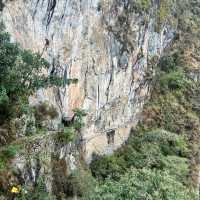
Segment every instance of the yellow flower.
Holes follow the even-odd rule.
[[[11,189],[11,193],[19,193],[20,191],[19,187],[13,186]]]

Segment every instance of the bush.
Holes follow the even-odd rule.
[[[169,56],[165,56],[161,58],[159,64],[159,68],[163,71],[169,73],[170,71],[174,71],[177,67],[177,56],[173,55]]]
[[[10,145],[5,146],[1,148],[0,153],[0,170],[4,170],[7,166],[7,162],[10,161],[8,160],[14,157],[20,148],[20,145],[14,145],[10,144]]]
[[[60,127],[61,129],[61,130],[56,137],[60,142],[63,142],[68,143],[74,141],[76,138],[76,133],[80,131],[80,130],[84,125],[83,121],[83,117],[87,115],[86,114],[83,110],[79,109],[74,109],[74,117],[72,118],[70,123],[66,125],[62,124],[63,126],[64,127]]]
[[[14,199],[16,200],[29,200],[27,199],[34,200],[53,200],[56,198],[51,195],[51,194],[46,191],[45,180],[44,182],[44,177],[40,177],[35,184],[34,190],[33,188],[32,190],[29,188],[23,187],[21,190],[20,194]]]
[[[64,126],[63,131],[59,132],[57,136],[55,137],[57,138],[59,142],[66,143],[72,142],[75,138],[75,129],[72,127],[65,127]]]
[[[184,90],[186,87],[188,83],[187,79],[183,71],[181,70],[177,70],[179,71],[173,71],[167,74],[161,74],[159,81],[159,86],[161,91],[164,92],[171,90]]]
[[[151,1],[149,0],[134,0],[133,4],[134,8],[137,12],[147,12],[150,7],[151,3]]]
[[[95,180],[87,170],[79,169],[80,170],[75,170],[72,174],[67,177],[67,181],[66,185],[67,189],[66,196],[68,197],[72,197],[76,196],[81,197],[85,197],[89,198],[89,197],[94,191],[94,189],[97,183]]]
[[[197,199],[195,195],[189,191],[189,187],[194,185],[197,189],[199,185],[197,175],[199,171],[199,133],[200,129],[199,122],[199,83],[188,78],[186,68],[190,71],[191,67],[198,68],[199,42],[198,44],[199,32],[198,26],[199,22],[199,4],[197,0],[191,1],[176,1],[178,2],[161,0],[157,2],[159,6],[157,10],[157,31],[160,31],[161,26],[170,13],[172,20],[168,20],[166,24],[172,22],[174,26],[177,22],[172,19],[178,19],[178,24],[179,28],[178,37],[174,38],[171,49],[167,53],[160,61],[159,66],[155,80],[156,84],[152,91],[152,96],[149,102],[145,106],[141,121],[125,145],[118,150],[111,156],[105,156],[94,159],[91,164],[92,174],[101,181],[95,192],[89,199],[110,199],[156,199],[160,200]],[[123,160],[125,170],[119,173],[116,169],[120,169],[121,164],[118,158]],[[138,12],[144,12],[141,0],[138,4]],[[174,10],[175,6],[179,8],[175,14]],[[138,1],[132,1],[133,4]]]
[[[138,132],[134,132],[130,137],[125,145],[115,152],[114,155],[108,156],[98,156],[94,157],[90,165],[91,172],[96,178],[100,180],[104,180],[109,177],[114,180],[118,180],[120,176],[126,172],[129,168],[134,167],[139,169],[146,168],[164,170],[166,169],[174,174],[174,169],[181,169],[176,171],[177,178],[182,180],[186,179],[187,165],[186,161],[187,161],[188,148],[186,142],[184,138],[173,133],[168,132],[163,130],[153,130],[155,131],[146,132],[142,134]],[[173,158],[174,162],[170,162]]]
[[[98,156],[93,155],[93,159],[90,165],[90,168],[93,176],[100,180],[104,180],[109,177],[113,179],[118,180],[120,176],[120,174],[124,173],[126,169],[126,163],[123,159],[123,157],[118,157],[114,155],[109,156]]]
[[[83,119],[84,115],[85,117],[86,115],[85,111],[77,108],[73,110],[74,112],[74,120],[72,126],[78,131],[84,126]]]
[[[1,150],[1,154],[5,157],[8,158],[10,158],[16,155],[16,153],[19,147],[18,145],[10,145],[5,147]]]
[[[103,184],[96,188],[94,193],[87,200],[117,200],[115,199],[125,200],[129,199],[136,200],[140,199],[165,200],[186,200],[190,199],[197,200],[197,197],[194,192],[191,191],[181,183],[177,181],[175,177],[170,175],[167,171],[163,171],[146,169],[135,169],[133,168],[123,176],[121,178],[118,182],[111,180],[106,180]]]
[[[44,59],[37,53],[33,53],[30,51],[21,49],[18,44],[11,42],[9,34],[5,32],[2,23],[0,26],[0,79],[0,113],[1,119],[7,120],[9,116],[10,117],[15,117],[21,115],[24,111],[22,108],[25,104],[28,105],[28,99],[29,95],[33,94],[36,90],[42,87],[48,87],[54,85],[62,85],[62,79],[56,76],[50,75],[52,76],[44,75],[43,70],[48,70],[49,66],[48,62]]]

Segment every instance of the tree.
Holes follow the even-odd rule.
[[[198,199],[194,192],[191,191],[185,186],[181,183],[177,181],[175,177],[170,175],[167,171],[163,171],[146,169],[138,169],[132,168],[123,176],[121,178],[118,182],[109,179],[105,181],[102,185],[98,186],[90,197],[87,197],[88,200],[179,200]]]
[[[62,79],[56,76],[51,75],[47,75],[47,71],[50,66],[48,62],[37,53],[33,53],[29,50],[25,50],[21,49],[19,45],[11,42],[9,34],[5,32],[2,23],[0,26],[0,79],[0,109],[1,123],[11,115],[18,114],[20,115],[22,111],[21,106],[24,105],[28,105],[28,98],[33,92],[42,87],[48,87],[54,85],[62,85]]]

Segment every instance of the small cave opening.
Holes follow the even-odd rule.
[[[115,130],[111,129],[112,130],[108,130],[106,133],[107,137],[107,141],[108,145],[110,145],[114,144],[115,134]]]
[[[65,126],[63,127],[68,127],[73,124],[75,116],[74,115],[72,116],[63,116],[62,119],[62,124]]]

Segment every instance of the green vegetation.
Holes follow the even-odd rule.
[[[61,130],[56,137],[60,142],[68,143],[74,141],[76,138],[76,132],[79,132],[84,125],[83,121],[83,117],[87,115],[86,114],[83,110],[78,109],[74,109],[74,116],[72,120],[69,125],[68,124],[66,128],[63,124],[63,127],[61,127]]]
[[[68,143],[74,141],[75,137],[75,129],[72,127],[64,127],[60,133],[59,132],[57,136],[56,134],[56,138],[57,138],[59,142],[66,143]]]
[[[16,196],[15,200],[37,200],[35,199],[40,200],[51,200],[55,199],[54,197],[47,192],[46,193],[46,189],[44,179],[43,177],[40,177],[37,181],[35,185],[34,189],[31,190],[26,188],[21,188],[20,193],[17,195]]]
[[[153,4],[151,0],[132,0],[130,3],[134,10],[135,11],[140,13],[152,14],[151,11],[153,5],[156,10],[156,18],[157,24],[156,28],[158,31],[159,32],[160,27],[166,22],[170,20],[171,22],[175,19],[172,19],[174,17],[173,14],[173,6],[176,4],[172,1],[174,0],[159,0]],[[171,19],[169,19],[169,15],[170,17]]]
[[[3,194],[9,197],[10,193],[9,190],[11,179],[12,178],[14,183],[19,183],[19,181],[16,177],[15,170],[11,168],[10,163],[11,159],[16,155],[21,146],[15,145],[19,139],[16,133],[21,131],[25,128],[26,129],[24,133],[26,136],[30,136],[36,133],[46,133],[46,122],[57,117],[58,115],[57,109],[47,102],[42,102],[32,107],[29,106],[28,101],[29,96],[33,94],[38,88],[45,88],[53,86],[60,86],[64,84],[76,83],[77,79],[67,79],[63,80],[59,77],[54,75],[47,75],[47,71],[49,68],[48,62],[37,53],[33,53],[30,51],[21,49],[19,45],[11,42],[9,34],[5,32],[2,23],[0,29],[0,68],[1,72],[0,77],[0,125],[1,127],[0,144],[4,145],[0,150],[0,195]],[[82,117],[86,114],[82,111],[76,108],[73,122],[67,127],[63,127],[61,131],[56,136],[59,142],[67,143],[74,140],[77,132],[80,130],[83,125],[83,121]],[[31,189],[27,188],[22,189],[18,199],[49,199],[51,198],[44,187],[44,183],[40,182],[36,183],[36,187]]]
[[[185,88],[187,84],[187,80],[183,71],[179,70],[175,71],[173,71],[167,74],[165,74],[161,75],[161,77],[159,81],[160,81],[160,89],[164,92],[170,90],[180,90],[178,91],[185,89]]]
[[[105,181],[105,183],[96,188],[92,195],[87,199],[90,200],[130,200],[148,199],[151,200],[186,200],[191,199],[195,200],[195,195],[190,193],[184,185],[177,181],[175,177],[170,175],[167,171],[159,171],[147,169],[136,169],[132,168],[118,181],[114,181],[109,179]]]
[[[93,177],[92,176],[90,172],[84,169],[78,169],[80,170],[75,170],[72,174],[67,177],[67,181],[66,186],[67,190],[66,195],[68,197],[74,198],[72,197],[77,196],[80,198],[89,199],[89,198],[93,193],[94,195],[94,189],[97,183]]]
[[[149,10],[147,9],[149,9],[151,5],[151,1],[149,0],[135,0],[134,2],[133,0],[134,9],[139,12],[145,11],[145,12]]]
[[[80,130],[84,125],[83,121],[83,117],[87,115],[86,114],[85,111],[77,108],[75,109],[74,110],[74,120],[72,125],[76,130]]]
[[[165,199],[175,200],[182,199],[197,199],[197,189],[195,193],[194,191],[198,184],[198,173],[200,169],[200,164],[198,160],[199,150],[200,125],[199,124],[200,117],[199,106],[200,80],[196,81],[191,78],[188,74],[188,69],[187,64],[184,64],[184,59],[179,57],[183,56],[181,47],[174,52],[172,50],[162,58],[156,70],[155,83],[151,99],[145,106],[141,120],[137,127],[133,130],[131,135],[126,144],[110,156],[95,156],[90,166],[93,176],[99,181],[99,185],[93,194],[90,199],[112,199]],[[174,45],[178,45],[175,41]]]
[[[42,87],[48,87],[52,85],[58,85],[62,84],[62,80],[58,77],[52,76],[46,76],[43,71],[49,69],[49,64],[37,53],[31,53],[30,51],[21,49],[17,43],[11,43],[9,33],[4,32],[3,25],[1,25],[0,36],[0,72],[1,70],[0,79],[0,116],[1,120],[0,123],[2,124],[10,118],[19,116],[23,113],[28,104],[28,96],[32,94],[36,90]]]
[[[5,170],[7,166],[9,159],[13,158],[17,153],[20,148],[20,145],[9,145],[2,147],[0,150],[0,171]]]
[[[92,161],[90,167],[93,175],[100,183],[99,187],[97,187],[94,194],[89,198],[96,200],[103,196],[106,199],[137,199],[144,198],[165,200],[170,199],[170,200],[187,199],[195,199],[195,194],[191,188],[187,186],[187,176],[189,172],[188,157],[189,153],[189,149],[185,140],[184,137],[178,135],[164,130],[157,130],[146,132],[140,124],[136,130],[134,130],[126,145],[118,150],[111,156],[98,157]]]
[[[90,166],[92,173],[96,178],[100,180],[104,180],[109,177],[117,181],[122,173],[123,174],[127,171],[132,167],[139,169],[142,168],[146,168],[163,170],[167,169],[173,173],[177,173],[179,177],[176,177],[183,179],[184,175],[186,177],[187,172],[186,157],[188,150],[185,140],[181,136],[162,130],[154,130],[156,131],[146,132],[143,134],[138,131],[133,132],[126,145],[123,146],[120,150],[116,151],[114,155],[94,159]],[[180,171],[175,171],[174,169],[179,169]],[[177,166],[173,166],[176,162]]]
[[[131,134],[127,142],[112,155],[99,156],[94,154],[90,167],[93,179],[87,170],[77,171],[69,176],[67,180],[67,187],[66,198],[78,197],[78,199],[97,200],[103,199],[108,200],[116,199],[125,200],[149,199],[156,200],[186,200],[188,199],[197,200],[198,173],[200,169],[199,156],[200,127],[199,123],[200,117],[200,108],[199,103],[200,95],[200,80],[196,81],[189,75],[193,66],[190,62],[191,58],[196,59],[195,55],[199,52],[198,40],[200,35],[196,24],[198,24],[197,16],[199,3],[195,1],[190,2],[176,1],[180,8],[178,12],[179,16],[174,16],[178,20],[179,32],[175,37],[171,47],[160,60],[160,63],[155,68],[156,74],[153,81],[153,87],[151,99],[146,104],[142,114],[142,118],[136,128],[132,130]],[[157,18],[159,26],[163,23],[170,11],[171,1],[161,1],[159,3],[159,8],[157,12]],[[146,12],[151,2],[149,1],[134,1],[136,7],[138,12]],[[187,8],[194,7],[189,11],[191,18],[188,19],[188,15],[183,11]],[[66,130],[68,136],[71,131],[68,127]]]
[[[172,9],[172,5],[173,5],[171,0],[159,0],[158,7],[157,15],[158,23],[159,24],[161,25],[166,18],[169,14],[170,13],[170,9]]]

